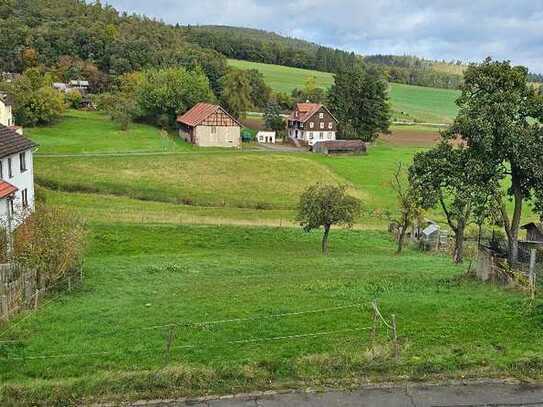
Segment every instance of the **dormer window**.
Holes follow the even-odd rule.
[[[322,119],[324,118],[324,113],[320,112],[322,113],[319,113],[319,118]]]

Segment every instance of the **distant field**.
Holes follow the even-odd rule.
[[[415,120],[420,122],[443,123],[448,123],[452,121],[457,111],[455,100],[459,95],[458,91],[397,84],[392,83],[390,94],[391,103],[396,119],[409,120]],[[333,83],[333,74],[296,68],[234,60],[229,60],[230,64],[241,69],[256,69],[262,72],[268,84],[275,90],[289,93],[295,88],[302,88],[307,78],[312,76],[316,77],[317,85],[323,88],[329,88]]]

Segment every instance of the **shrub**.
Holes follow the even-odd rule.
[[[83,221],[75,214],[66,210],[38,205],[35,212],[30,215],[16,230],[14,234],[13,261],[21,266],[39,271],[38,280],[39,286],[45,287],[72,271],[81,264],[85,246],[85,239],[86,235]]]

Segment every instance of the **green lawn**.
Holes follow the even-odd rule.
[[[41,145],[38,152],[42,154],[51,153],[65,154],[70,153],[104,153],[127,152],[170,152],[191,151],[194,147],[161,131],[155,127],[149,125],[133,123],[127,131],[120,130],[117,124],[101,113],[69,110],[61,121],[49,127],[25,128],[25,134]]]
[[[420,122],[441,123],[450,123],[455,116],[457,109],[454,101],[459,95],[459,91],[398,84],[392,83],[390,93],[391,104],[396,119],[409,120],[415,120]],[[333,84],[333,74],[283,66],[236,60],[229,60],[230,65],[243,69],[256,69],[262,72],[266,81],[274,90],[289,93],[295,88],[302,88],[307,78],[314,76],[319,87],[328,88]]]
[[[39,309],[32,317],[21,319],[2,335],[0,347],[0,399],[4,405],[52,402],[64,404],[85,398],[151,398],[236,392],[285,387],[354,384],[364,380],[425,379],[432,378],[516,375],[541,376],[543,333],[538,312],[528,312],[522,295],[460,278],[464,269],[453,266],[447,258],[408,250],[403,256],[395,256],[388,234],[381,232],[332,230],[331,255],[326,258],[319,254],[320,233],[305,233],[298,229],[201,226],[162,226],[158,227],[94,225],[91,229],[90,246],[85,265],[85,286]],[[382,330],[376,341],[375,353],[368,352],[371,321],[369,303],[376,298],[386,318],[397,315],[402,354],[398,362],[393,359],[386,333]],[[174,338],[169,360],[165,356],[166,337]],[[190,326],[185,325],[205,321],[224,321],[219,323]],[[303,313],[278,317],[273,316],[299,312]]]

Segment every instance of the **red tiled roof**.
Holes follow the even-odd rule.
[[[295,111],[292,112],[288,119],[292,121],[298,121],[303,123],[310,119],[312,116],[322,108],[324,108],[331,115],[334,120],[338,121],[331,113],[326,107],[321,104],[315,103],[309,103],[297,103]],[[295,112],[298,111],[299,113],[298,117],[295,117]]]
[[[237,124],[241,126],[238,121],[229,114],[220,106],[202,102],[200,102],[194,106],[188,111],[182,115],[177,117],[177,122],[182,123],[189,126],[194,127],[198,125],[205,120],[211,115],[219,110],[223,110],[222,111],[233,119]]]
[[[0,199],[6,198],[14,193],[18,190],[16,187],[9,183],[4,181],[0,181]]]

